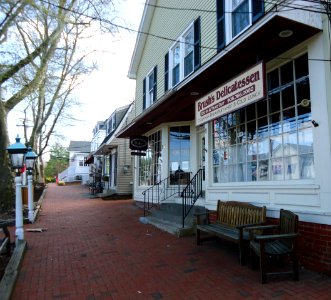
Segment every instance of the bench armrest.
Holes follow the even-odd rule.
[[[15,219],[9,219],[7,220],[0,220],[0,228],[7,227],[11,227],[15,226]]]
[[[262,223],[245,224],[236,226],[236,228],[240,230],[244,229],[249,230],[256,227],[259,227],[264,226],[262,225],[266,223],[264,222],[260,222]]]
[[[216,213],[215,211],[207,211],[203,213],[195,213],[194,215],[196,218],[196,223],[197,225],[201,225],[201,217],[205,216],[208,223],[209,225],[209,220],[208,216],[211,214]]]
[[[284,234],[266,235],[259,235],[255,236],[255,239],[258,241],[270,241],[278,239],[293,239],[297,237],[299,235],[296,233],[290,233],[288,234]]]
[[[262,225],[254,226],[255,225],[244,228],[249,231],[258,230],[272,229],[276,229],[280,226],[276,225]]]

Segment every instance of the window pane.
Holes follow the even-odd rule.
[[[173,81],[172,79],[173,83],[173,87],[174,86],[179,82],[180,77],[180,73],[179,64],[174,68],[173,69],[173,75],[172,73],[173,79],[172,77]]]
[[[280,94],[281,93],[277,92],[270,95],[269,96],[269,113],[274,113],[280,111]]]
[[[281,126],[280,117],[280,113],[277,113],[270,116],[270,135],[277,135],[281,133]]]
[[[188,33],[184,38],[184,44],[185,42],[184,49],[184,55],[186,56],[191,53],[193,52],[194,47],[194,43],[193,26],[190,31]]]
[[[287,132],[291,131],[296,130],[296,121],[295,112],[295,108],[293,108],[283,111],[283,119],[282,123],[283,127],[283,132]]]
[[[258,120],[258,138],[261,139],[267,137],[269,135],[268,130],[268,121],[267,117],[259,119]]]
[[[246,1],[242,1],[242,2],[239,6],[235,7],[232,13],[232,36],[234,37],[237,35],[247,27],[250,23],[250,14],[248,13],[249,9],[249,0],[244,0]]]
[[[148,148],[146,152],[146,156],[139,157],[139,186],[146,186],[153,185],[161,180],[161,132],[156,132],[148,137]]]
[[[268,86],[268,90],[269,92],[273,90],[274,89],[279,87],[279,80],[278,69],[276,69],[268,74],[267,78]]]
[[[173,49],[173,65],[174,67],[178,64],[180,63],[180,45],[178,42],[177,44]]]
[[[191,73],[193,72],[193,51],[189,53],[184,59],[184,77],[185,77]]]
[[[282,109],[287,108],[295,105],[295,98],[293,85],[291,85],[282,90],[281,94],[282,100]]]
[[[270,145],[271,153],[271,157],[282,157],[283,155],[282,138],[282,136],[280,135],[276,136],[274,136],[270,138]]]
[[[276,159],[272,159],[271,164],[271,180],[283,180],[283,160],[282,158],[278,158]]]
[[[297,137],[297,132],[292,133],[284,134],[283,138],[284,146],[284,154],[285,156],[296,155],[298,154],[297,145],[298,144]]]
[[[249,162],[251,163],[247,163],[247,168],[246,172],[247,176],[247,181],[256,181],[257,179],[257,163],[255,162]]]
[[[293,82],[293,65],[292,61],[284,65],[280,68],[281,81],[281,85],[285,85],[285,84]]]
[[[259,162],[258,173],[258,180],[263,181],[268,180],[269,176],[269,161],[267,160],[263,160]]]
[[[308,55],[307,53],[303,55],[295,60],[295,67],[296,79],[298,79],[302,77],[306,76],[309,74],[308,67]]]
[[[312,128],[306,128],[308,129],[301,130],[299,131],[298,136],[298,150],[300,154],[305,153],[312,153],[313,151],[313,135]]]
[[[251,142],[247,144],[247,160],[249,161],[253,161],[257,160],[257,143],[255,142]]]
[[[299,157],[297,156],[290,156],[292,157],[287,157],[284,159],[285,167],[284,172],[285,170],[285,179],[298,179],[300,178],[299,169]]]
[[[246,107],[246,115],[247,121],[248,121],[252,120],[256,118],[255,108],[255,104],[252,104]]]
[[[262,100],[258,102],[257,103],[257,109],[258,117],[266,116],[268,111],[267,110],[268,103],[267,99],[263,99],[265,100]]]
[[[311,154],[307,155],[301,155],[299,158],[300,174],[300,178],[303,179],[311,179],[315,178],[314,166],[314,162],[313,155]]]
[[[267,138],[265,139],[259,140],[258,145],[258,159],[268,159],[269,157],[269,139]]]
[[[310,100],[310,91],[309,82],[309,78],[305,77],[297,82],[296,86],[297,96],[297,103],[300,104],[301,104],[303,99],[307,99]],[[308,103],[308,107],[310,108],[310,103]]]
[[[237,165],[237,182],[242,182],[246,181],[245,178],[246,171],[245,169],[246,165],[241,163]]]

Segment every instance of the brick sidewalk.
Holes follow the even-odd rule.
[[[25,236],[28,246],[13,293],[12,299],[22,300],[27,299],[35,300],[68,299],[86,300],[103,299],[331,299],[331,279],[305,270],[301,270],[299,283],[284,278],[271,280],[265,285],[260,284],[259,271],[253,271],[247,266],[239,266],[237,248],[212,242],[197,248],[193,237],[178,238],[153,227],[138,222],[142,212],[131,200],[103,201],[99,199],[90,199],[87,188],[78,185],[61,187],[50,184],[46,194],[41,211],[35,224],[27,225],[26,228],[47,228],[46,232],[39,233],[25,232]]]

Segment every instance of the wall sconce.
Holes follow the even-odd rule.
[[[320,125],[314,120],[311,121],[314,127],[318,127]]]

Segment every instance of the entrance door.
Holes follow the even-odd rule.
[[[202,186],[202,190],[205,191],[205,171],[206,157],[207,153],[205,139],[205,134],[204,132],[200,132],[199,134],[198,132],[198,169],[203,169],[203,175]]]

